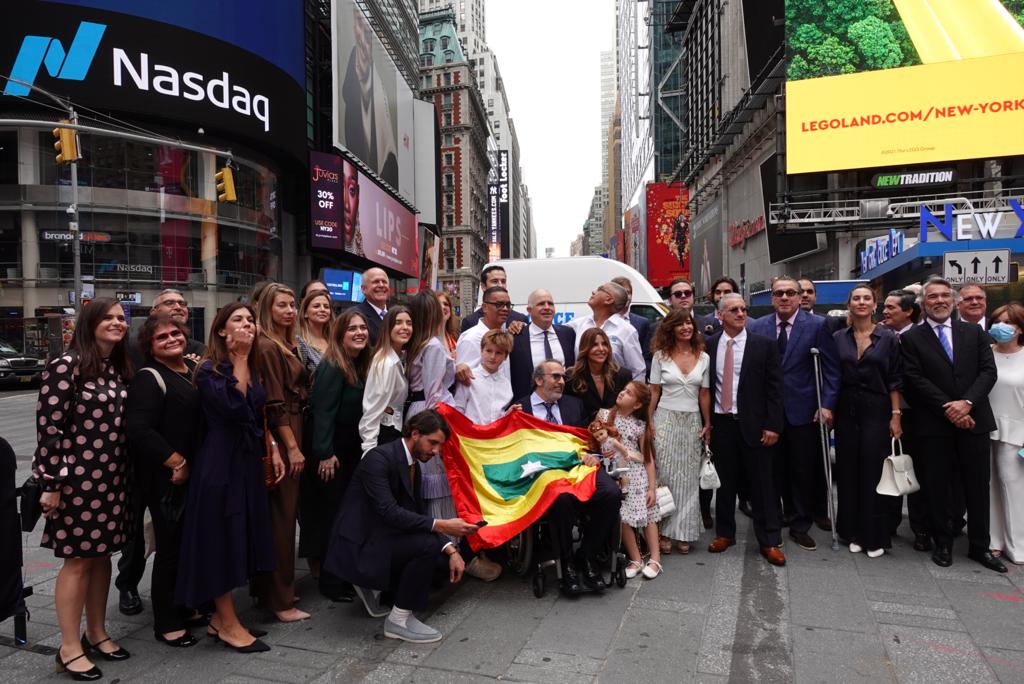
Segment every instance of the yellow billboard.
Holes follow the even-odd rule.
[[[791,174],[1024,154],[1024,0],[785,0],[789,63],[786,90],[787,172]]]

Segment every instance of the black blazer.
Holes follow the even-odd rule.
[[[700,317],[696,320],[698,331],[706,338],[719,332],[720,332],[722,328],[721,321],[716,317],[714,311],[708,314]]]
[[[652,353],[650,347],[651,339],[655,326],[648,319],[643,316],[629,312],[628,316],[629,322],[637,332],[642,354],[646,367],[646,377],[649,377],[652,360]]]
[[[328,570],[343,579],[357,585],[382,590],[387,589],[391,578],[391,559],[396,548],[408,542],[409,534],[430,534],[436,537],[439,555],[445,542],[440,535],[432,532],[433,518],[427,514],[427,506],[422,496],[422,474],[418,463],[414,488],[410,483],[403,441],[399,439],[371,449],[359,462],[334,524],[326,560]]]
[[[357,304],[355,308],[362,314],[366,320],[369,333],[370,343],[370,347],[375,346],[379,336],[380,327],[382,320],[380,316],[374,309],[365,299]]]
[[[529,326],[527,325],[514,338],[513,348],[509,357],[512,391],[513,397],[528,396],[533,390],[533,383],[532,376],[535,366],[530,343]],[[559,325],[552,325],[553,329],[562,350],[565,360],[565,367],[570,368],[575,362],[575,330],[569,326]]]
[[[559,410],[562,424],[575,427],[586,427],[587,423],[582,402],[575,397],[568,395],[564,395],[557,403]],[[534,416],[530,399],[533,392],[513,401],[511,405],[519,405],[523,411]]]
[[[951,435],[958,429],[944,417],[943,403],[964,398],[974,403],[970,414],[976,424],[972,432],[976,434],[987,434],[996,427],[988,396],[997,379],[997,370],[987,333],[978,325],[950,319],[951,324],[954,361],[950,362],[936,334],[927,321],[909,330],[900,337],[904,368],[904,389],[909,403],[915,408],[914,419],[918,434]]]
[[[575,382],[572,377],[566,377],[566,392],[579,399],[583,404],[585,416],[589,422],[593,420],[599,410],[603,408],[612,408],[618,395],[633,378],[632,374],[628,369],[620,368],[613,377],[612,386],[605,388],[604,396],[599,396],[591,375],[587,372],[584,379],[586,384],[586,391],[576,391],[574,387]]]
[[[784,425],[783,402],[783,376],[776,342],[772,339],[747,331],[737,390],[737,406],[741,436],[750,448],[760,446],[762,429],[781,434]],[[710,358],[710,393],[714,403],[717,381],[716,364],[718,344],[722,335],[721,331],[708,338],[706,350]]]
[[[461,323],[460,332],[464,332],[477,324],[482,316],[482,310],[479,308],[461,319]],[[529,320],[528,316],[512,309],[507,322],[518,321],[528,324]]]

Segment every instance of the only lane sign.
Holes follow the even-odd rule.
[[[944,278],[954,285],[973,284],[981,285],[1000,284],[1005,284],[1009,282],[1010,261],[1010,249],[998,249],[996,250],[962,251],[946,252],[943,259],[943,272]]]

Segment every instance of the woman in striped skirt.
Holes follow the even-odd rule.
[[[651,411],[656,429],[655,436],[656,463],[659,483],[670,488],[677,510],[660,522],[660,547],[663,554],[669,554],[674,540],[680,553],[688,553],[692,542],[698,539],[702,523],[699,504],[699,475],[703,450],[702,441],[710,438],[709,356],[704,351],[704,342],[689,311],[675,309],[664,319],[656,330],[652,346],[653,356],[649,381],[652,392]]]

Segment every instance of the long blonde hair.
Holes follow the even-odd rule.
[[[269,283],[261,292],[258,304],[256,319],[260,334],[265,336],[289,355],[295,347],[295,327],[294,322],[289,330],[285,330],[285,336],[280,335],[274,322],[272,313],[275,300],[280,295],[290,296],[294,301],[295,297],[294,291],[285,285],[278,283]]]
[[[330,307],[330,297],[328,291],[323,289],[315,289],[308,292],[302,300],[297,313],[298,334],[307,342],[310,338],[309,332],[312,328],[305,316],[306,312],[316,298],[323,297],[327,298]],[[333,310],[331,316],[326,323],[324,323],[320,334],[324,339],[328,339],[331,323],[334,318]]]

